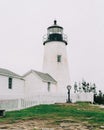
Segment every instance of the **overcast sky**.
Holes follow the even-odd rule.
[[[70,75],[72,82],[76,81],[78,82],[84,79],[89,82],[96,83],[98,89],[104,90],[104,0],[0,0],[0,68],[5,68],[10,70],[18,74],[22,75],[31,69],[42,71],[42,67],[44,48],[42,40],[44,34],[45,36],[47,27],[53,24],[53,20],[55,19],[58,21],[58,25],[62,26],[64,28],[64,32],[68,37],[68,44],[67,48],[68,58],[69,63]]]

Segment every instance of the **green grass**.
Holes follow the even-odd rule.
[[[0,122],[9,123],[14,123],[14,122],[19,120],[36,119],[52,119],[54,122],[59,120],[68,119],[72,119],[76,121],[87,122],[90,124],[103,125],[104,123],[104,109],[99,108],[93,105],[86,103],[79,103],[75,104],[62,104],[46,105],[41,105],[33,107],[19,111],[6,112],[6,116],[2,118],[0,118]]]

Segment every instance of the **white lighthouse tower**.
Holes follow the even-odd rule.
[[[63,27],[57,25],[57,21],[55,19],[54,21],[54,25],[51,26],[47,28],[47,34],[44,39],[43,46],[44,44],[44,50],[43,67],[43,72],[50,74],[57,82],[57,93],[62,93],[67,94],[67,86],[70,85],[70,81],[69,74],[68,64],[67,53],[66,48],[68,44],[67,42],[67,38],[66,35],[63,34]]]

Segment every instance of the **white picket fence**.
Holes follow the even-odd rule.
[[[21,98],[15,98],[17,99],[13,98],[15,99],[9,97],[9,99],[5,97],[5,99],[0,99],[0,109],[5,109],[7,111],[19,110],[30,107],[42,104],[51,104],[58,103],[62,103],[66,102],[66,97],[63,95],[59,96],[61,95],[34,95],[36,96],[32,96]]]
[[[34,106],[42,104],[48,104],[61,103],[65,103],[67,100],[67,95],[60,94],[54,95],[54,94],[52,95],[48,94],[42,95],[39,94],[35,95],[22,98],[15,98],[15,95],[14,97],[8,96],[6,96],[0,97],[0,109],[5,109],[7,111],[19,110]],[[76,94],[71,94],[71,100],[73,103],[78,101],[82,101],[82,102],[86,101],[91,102],[93,103],[93,99],[94,101],[93,96],[94,98],[93,93],[74,93]]]
[[[74,103],[75,102],[80,102],[78,101],[83,102],[89,102],[93,103],[94,101],[94,95],[91,91],[90,93],[88,92],[89,93],[81,92],[77,92],[79,93],[75,93],[71,95],[72,102]]]

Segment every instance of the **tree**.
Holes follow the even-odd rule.
[[[78,86],[76,81],[74,84],[74,93],[78,92]]]
[[[95,95],[96,91],[96,87],[95,83],[91,84],[92,83],[87,82],[84,80],[81,80],[83,81],[78,83],[78,85],[76,81],[74,84],[74,90],[75,94],[77,92],[85,92],[85,93],[89,92],[93,92]]]

